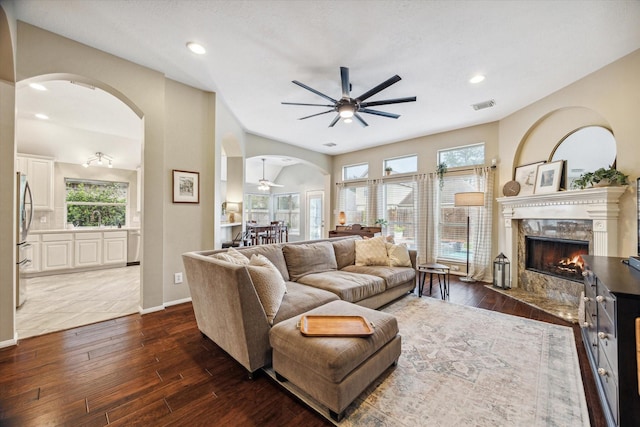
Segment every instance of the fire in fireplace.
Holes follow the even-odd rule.
[[[580,256],[589,254],[589,241],[573,240],[534,236],[525,236],[526,260],[525,269],[570,280],[582,282],[582,264]]]

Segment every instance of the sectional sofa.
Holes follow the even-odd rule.
[[[416,252],[387,242],[382,238],[364,240],[358,236],[264,245],[184,253],[183,260],[197,323],[200,331],[224,350],[248,370],[250,376],[257,370],[272,363],[272,351],[269,341],[269,332],[272,326],[333,301],[341,300],[369,308],[376,309],[406,294],[415,288],[416,266]]]

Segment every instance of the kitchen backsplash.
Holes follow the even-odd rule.
[[[31,230],[55,230],[67,228],[65,221],[65,208],[54,208],[54,211],[35,211],[33,220]],[[135,215],[129,224],[126,224],[127,227],[140,227],[139,215]]]

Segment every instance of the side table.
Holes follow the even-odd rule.
[[[421,297],[423,293],[424,285],[427,273],[430,275],[430,285],[429,294],[431,295],[433,283],[433,274],[437,275],[439,285],[442,299],[445,299],[449,297],[450,268],[449,266],[437,263],[429,263],[427,264],[419,264],[417,268],[419,276],[418,296]]]

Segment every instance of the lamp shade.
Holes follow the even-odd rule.
[[[239,203],[231,202],[227,202],[226,204],[226,208],[227,212],[239,212]]]
[[[340,225],[344,225],[346,222],[346,215],[344,211],[340,211],[338,215],[338,221]]]
[[[463,192],[454,194],[454,207],[479,206],[484,206],[484,192]]]

